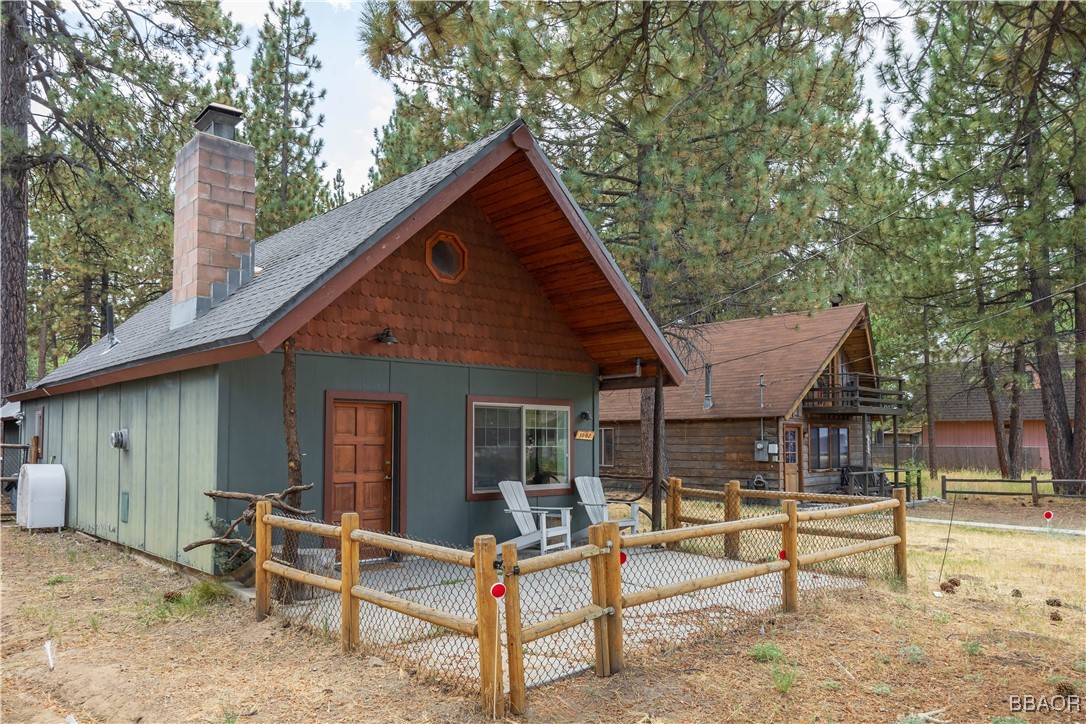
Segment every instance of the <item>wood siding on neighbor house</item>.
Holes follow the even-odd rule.
[[[998,469],[998,458],[996,453],[994,428],[990,420],[982,421],[952,421],[936,420],[936,448],[937,452],[951,448],[975,448],[979,451],[961,456],[963,463],[977,463],[964,466]],[[1049,471],[1051,467],[1046,433],[1043,420],[1024,420],[1023,425],[1023,448],[1037,448],[1039,470]],[[927,432],[924,428],[921,435],[921,444],[927,446]],[[987,464],[990,456],[991,464]],[[1031,461],[1027,460],[1027,468]]]
[[[667,420],[666,427],[668,475],[682,478],[684,485],[722,489],[728,480],[737,479],[748,487],[756,475],[761,475],[770,489],[779,489],[782,467],[780,462],[755,462],[754,445],[763,433],[757,419],[721,419],[717,420]],[[858,419],[804,421],[793,419],[786,422],[801,425],[803,434],[802,447],[804,489],[810,491],[837,487],[840,480],[840,471],[812,472],[808,456],[808,425],[849,426],[849,464],[857,466],[862,464],[861,423]],[[599,468],[603,476],[639,478],[646,475],[641,462],[639,422],[616,422],[600,421],[600,428],[614,428],[615,466]],[[764,428],[764,438],[771,443],[779,443],[781,420],[767,417]]]
[[[317,315],[295,335],[299,350],[568,372],[592,374],[596,366],[573,333],[567,327],[534,280],[483,213],[470,198],[463,197]],[[438,230],[456,233],[466,250],[466,271],[458,283],[439,281],[426,265],[426,241]],[[387,327],[400,342],[392,346],[373,341]]]
[[[213,551],[207,547],[184,554],[182,546],[211,534],[206,517],[214,512],[214,503],[202,493],[215,487],[218,375],[214,366],[143,379],[27,403],[32,407],[45,406],[45,431],[42,460],[64,465],[67,477],[67,526],[198,569],[210,571]],[[110,432],[124,428],[129,430],[129,450],[114,449],[109,445]]]
[[[466,409],[468,394],[573,401],[572,429],[594,429],[592,422],[579,420],[582,410],[597,418],[595,376],[406,360],[362,358],[343,355],[299,353],[297,368],[298,429],[304,480],[317,484],[303,495],[303,508],[324,510],[325,392],[331,390],[406,395],[406,532],[415,537],[467,545],[475,534],[492,533],[501,541],[518,535],[503,501],[466,501]],[[218,475],[221,489],[260,492],[281,489],[285,484],[285,449],[281,419],[281,354],[272,355],[220,365],[221,381]],[[595,442],[573,440],[573,475],[594,475],[598,469]],[[532,504],[571,506],[578,529],[589,524],[574,496],[540,496]],[[222,506],[220,515],[226,516],[234,507]]]

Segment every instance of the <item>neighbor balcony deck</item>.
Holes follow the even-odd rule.
[[[834,376],[824,374],[805,397],[803,403],[804,413],[811,414],[897,416],[905,413],[905,395],[900,378],[883,377],[866,373],[850,373]]]

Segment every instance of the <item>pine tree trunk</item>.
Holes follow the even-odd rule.
[[[1023,434],[1023,412],[1021,406],[1021,384],[1022,378],[1025,373],[1025,352],[1022,344],[1017,344],[1014,349],[1013,356],[1013,377],[1011,385],[1010,419],[1009,432],[1009,445],[1010,479],[1022,479],[1024,463]]]
[[[1056,336],[1051,287],[1048,276],[1047,255],[1041,261],[1041,269],[1032,268],[1028,270],[1031,307],[1039,326],[1034,345],[1034,368],[1039,376],[1043,415],[1053,479],[1068,479],[1072,477],[1071,452],[1072,433],[1063,381]],[[1053,484],[1056,493],[1067,492],[1061,484]]]
[[[0,283],[0,380],[0,398],[5,398],[8,394],[25,388],[27,373],[26,305],[28,237],[28,183],[29,173],[24,152],[28,139],[28,124],[30,117],[30,99],[28,82],[27,1],[9,1],[0,3],[2,26],[0,54],[0,127],[5,135],[3,153],[0,162]]]
[[[929,478],[933,480],[939,476],[939,470],[936,460],[936,442],[934,398],[932,384],[932,371],[930,355],[930,335],[928,325],[928,309],[926,305],[923,310],[923,324],[927,338],[923,355],[924,376],[925,384],[925,400],[927,435],[927,464],[929,472]]]
[[[38,380],[47,374],[47,362],[49,347],[49,329],[52,310],[49,300],[48,288],[51,278],[51,268],[42,268],[42,284],[43,290],[42,297],[39,303],[38,324],[39,322],[37,373]]]
[[[294,338],[290,337],[282,344],[283,352],[282,385],[283,389],[283,424],[287,454],[288,487],[302,486],[302,474],[300,448],[298,440],[296,402],[296,359]],[[299,534],[295,531],[285,531],[282,558],[284,563],[294,567],[298,558]],[[296,596],[297,586],[287,579],[277,577],[277,589],[276,598],[280,601],[286,603],[292,602]],[[296,508],[301,506],[301,495],[297,491],[284,498],[284,502]]]
[[[1075,425],[1072,444],[1072,463],[1071,476],[1078,480],[1086,480],[1086,241],[1080,236],[1073,240],[1076,274],[1071,281],[1078,285],[1074,291],[1075,347],[1074,389],[1075,401],[1074,415]],[[1086,216],[1086,177],[1082,177],[1080,183],[1072,187],[1075,211],[1075,216],[1081,219]],[[1086,494],[1086,484],[1079,483],[1072,492],[1076,494]]]
[[[93,294],[94,276],[85,273],[82,278],[82,298],[79,311],[80,327],[80,334],[78,340],[78,349],[82,350],[93,343],[93,313],[94,303]]]
[[[996,386],[995,373],[990,356],[985,349],[981,354],[982,381],[988,400],[999,466],[1002,476],[1006,479],[1011,477],[1010,464],[1002,412]]]
[[[100,279],[100,288],[99,309],[100,313],[99,328],[99,336],[104,337],[108,332],[108,317],[107,310],[109,303],[109,291],[110,285],[108,272],[102,272]]]

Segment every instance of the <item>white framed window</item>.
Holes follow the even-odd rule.
[[[528,491],[569,489],[571,464],[571,405],[510,401],[491,401],[473,400],[470,404],[472,469],[469,478],[472,494],[497,493],[499,481],[515,479],[524,482]]]
[[[600,458],[600,467],[610,467],[614,466],[615,452],[615,429],[600,427],[599,432]]]

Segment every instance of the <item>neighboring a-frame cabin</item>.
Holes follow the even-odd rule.
[[[843,468],[863,469],[870,466],[869,432],[871,419],[902,414],[904,405],[899,380],[879,377],[866,303],[812,311],[699,325],[688,332],[700,355],[687,382],[664,393],[668,473],[691,485],[719,487],[732,478],[745,485],[802,492],[840,488]],[[640,478],[647,475],[640,431],[640,390],[601,393],[601,475],[619,478]]]

